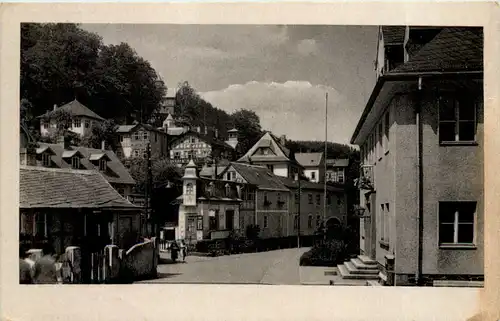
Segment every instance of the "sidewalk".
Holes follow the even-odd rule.
[[[366,280],[346,280],[341,277],[336,267],[317,267],[301,266],[299,269],[300,281],[302,285],[332,285],[330,282],[333,281],[333,285],[340,286],[369,286]]]

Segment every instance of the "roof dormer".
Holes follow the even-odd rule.
[[[36,156],[37,160],[41,161],[42,166],[47,167],[51,167],[52,163],[51,156],[55,155],[55,153],[51,148],[47,146],[42,146],[44,147],[37,148],[36,151]]]
[[[62,154],[61,158],[69,164],[71,165],[71,168],[76,169],[80,169],[81,167],[81,161],[80,163],[81,158],[85,158],[84,157],[78,150],[65,150]]]
[[[99,168],[99,170],[105,172],[107,169],[107,162],[111,161],[111,160],[105,152],[100,152],[102,153],[94,153],[90,155],[89,160],[93,165]]]

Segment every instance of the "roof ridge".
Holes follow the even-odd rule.
[[[51,168],[39,166],[34,166],[22,165],[21,164],[20,169],[28,170],[32,170],[52,172],[62,172],[78,174],[88,175],[92,175],[101,174],[97,170],[89,169],[82,170],[78,169],[68,168]]]

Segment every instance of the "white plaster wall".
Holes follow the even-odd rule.
[[[288,177],[289,173],[288,172],[288,165],[286,164],[277,164],[273,166],[273,171],[275,175],[283,177]]]

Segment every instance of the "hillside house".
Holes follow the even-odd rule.
[[[269,132],[266,132],[247,152],[247,153],[240,158],[237,162],[267,166],[275,175],[283,177],[294,178],[296,174],[300,173],[304,170],[303,166],[298,163],[293,154],[289,149],[285,147],[286,137],[282,135],[279,139]]]
[[[167,156],[168,142],[166,133],[148,124],[135,124],[133,125],[120,125],[116,132],[118,136],[118,147],[116,151],[118,157],[126,159],[134,157],[146,157],[148,143],[150,145],[151,151],[151,155],[160,157]]]
[[[364,211],[360,225],[360,246],[364,255],[377,263],[381,270],[380,281],[386,284],[404,285],[409,284],[432,285],[445,280],[470,284],[474,280],[482,280],[484,273],[484,147],[483,62],[483,33],[481,28],[460,28],[384,27],[379,28],[379,39],[377,69],[377,82],[352,136],[351,143],[361,147],[362,172],[359,181],[361,207]]]
[[[345,184],[347,180],[346,174],[349,164],[349,159],[327,159],[326,162],[327,167],[326,172],[326,178],[327,182],[341,184]]]
[[[97,124],[103,123],[106,120],[90,109],[75,99],[72,101],[59,107],[55,104],[52,111],[49,111],[40,117],[40,130],[41,136],[48,136],[54,133],[58,130],[66,129],[81,136],[83,136],[91,133],[93,127]],[[63,113],[70,117],[68,118],[64,117],[58,118],[58,115]]]
[[[296,153],[295,158],[299,164],[304,167],[304,174],[310,181],[315,183],[324,182],[325,177],[324,158],[324,153]]]

